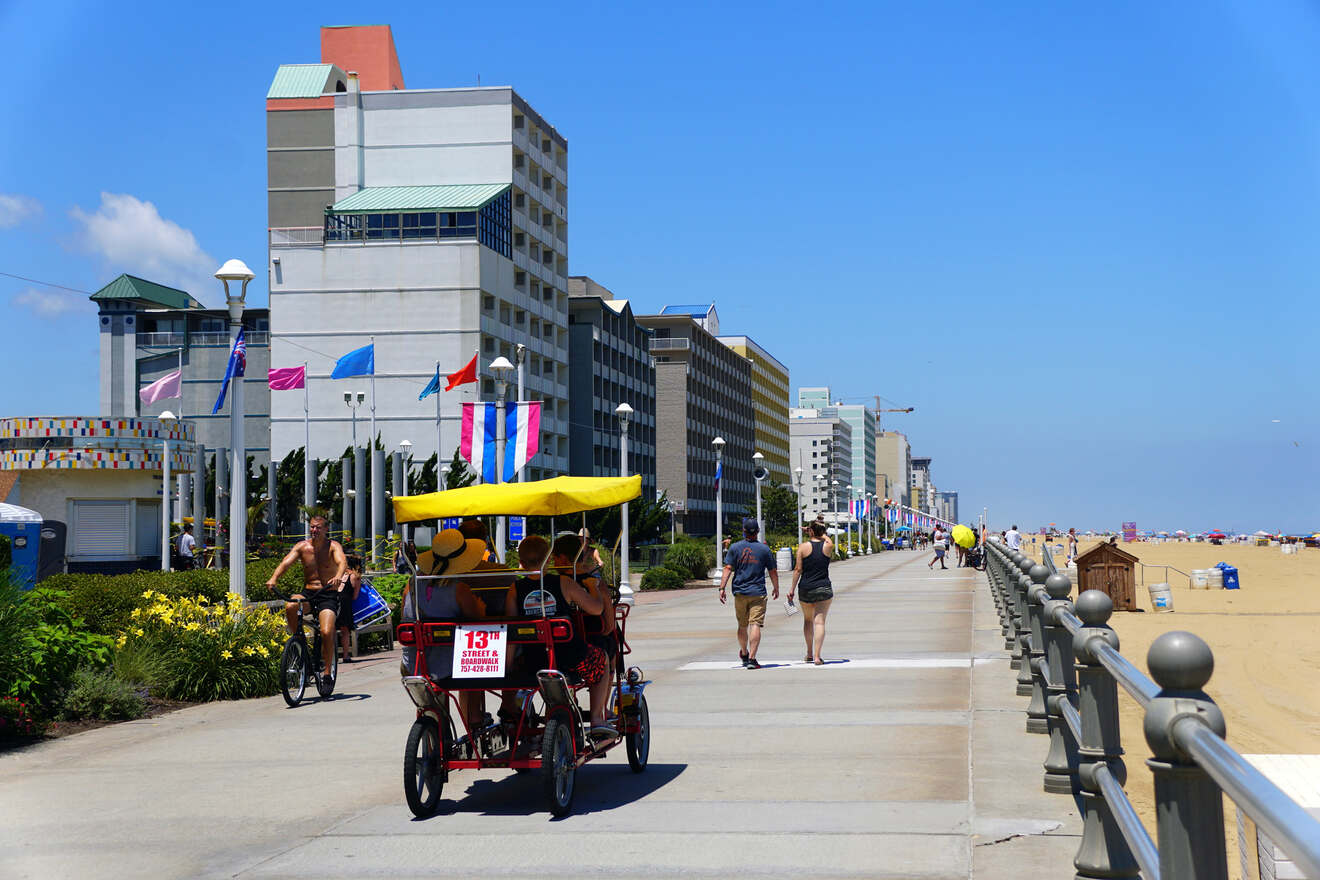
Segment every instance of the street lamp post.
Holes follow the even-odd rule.
[[[723,557],[722,548],[722,453],[725,442],[722,437],[716,436],[712,442],[716,457],[716,499],[715,516],[716,534],[715,547],[716,571],[721,570]]]
[[[831,506],[833,511],[834,529],[834,540],[836,555],[838,555],[838,540],[837,527],[839,519],[837,500],[837,492],[839,485],[839,480],[830,480],[830,490]]]
[[[176,417],[170,410],[164,410],[158,417],[161,428],[161,436],[163,445],[162,472],[162,532],[161,545],[162,549],[161,572],[170,571],[171,543],[169,531],[171,522],[170,509],[171,494],[170,489],[171,469],[169,432],[177,421]]]
[[[246,453],[243,426],[244,412],[243,376],[236,371],[230,391],[230,431],[231,435],[229,591],[246,600]],[[229,317],[231,352],[236,348],[241,330],[247,284],[256,276],[241,260],[230,259],[213,274],[223,285]],[[230,291],[230,282],[241,282],[237,295]]]
[[[848,551],[851,555],[851,546],[852,530],[854,518],[855,503],[855,490],[853,484],[847,484],[846,488],[848,497],[847,508],[847,514],[848,518],[846,522]]]
[[[510,376],[515,368],[505,357],[499,356],[489,366],[495,377],[496,397],[496,452],[495,485],[501,483],[503,478],[506,436],[505,425],[505,397]],[[502,563],[506,555],[506,518],[500,515],[497,519],[496,530],[496,556]]]
[[[527,351],[527,346],[520,343],[515,345],[514,358],[517,374],[517,402],[521,405],[524,400],[524,385],[525,363]],[[517,471],[517,481],[522,483],[525,479],[527,468],[525,467]]]
[[[410,494],[410,452],[413,445],[409,440],[405,439],[399,442],[401,476],[402,476],[402,492],[405,497]],[[412,540],[414,527],[410,522],[401,532],[401,538]]]
[[[356,424],[356,410],[365,400],[365,392],[359,391],[356,392],[348,391],[343,392],[344,403],[349,407],[351,412],[352,434],[352,446],[355,451],[357,449]]]
[[[797,512],[796,518],[797,522],[797,536],[799,546],[802,542],[802,520],[804,511],[801,498],[802,490],[803,468],[799,465],[794,471],[795,484],[797,496],[796,500]]]
[[[630,605],[635,602],[634,593],[630,583],[630,551],[629,506],[625,501],[621,506],[621,535],[620,539],[621,555],[620,603]],[[621,476],[629,476],[628,457],[628,436],[630,419],[633,413],[633,408],[625,402],[618,405],[615,410],[620,427]]]
[[[868,526],[867,535],[868,554],[874,554],[876,492],[867,492],[867,524]]]
[[[445,491],[447,488],[447,483],[451,468],[450,464],[445,464],[441,469],[441,475],[438,481],[437,491]]]
[[[754,453],[752,457],[754,466],[753,474],[755,482],[756,496],[756,517],[758,525],[757,541],[764,541],[765,530],[762,518],[761,483],[768,474],[763,465],[764,457],[759,451]]]

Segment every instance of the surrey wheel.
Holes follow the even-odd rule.
[[[570,813],[574,793],[576,765],[573,743],[573,731],[564,719],[555,718],[547,721],[542,741],[542,768],[543,782],[551,813],[558,818]]]
[[[434,719],[424,715],[415,721],[408,735],[404,759],[404,783],[406,800],[411,811],[417,818],[428,818],[434,814],[441,798],[445,773],[446,750],[443,746],[439,729]]]
[[[644,694],[638,694],[637,719],[638,727],[636,733],[626,733],[626,749],[629,765],[634,773],[639,773],[645,770],[648,762],[650,741],[649,712],[646,699]]]

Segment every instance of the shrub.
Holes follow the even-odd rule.
[[[683,574],[684,579],[707,578],[709,570],[715,566],[713,548],[703,543],[683,541],[672,545],[665,555],[662,566]]]
[[[0,534],[0,570],[6,569],[12,564],[12,551],[10,538],[6,535]]]
[[[93,670],[84,668],[76,671],[69,689],[65,694],[59,714],[61,720],[99,719],[104,720],[129,720],[141,717],[145,712],[146,705],[143,696],[129,683],[121,679],[112,670]]]
[[[684,577],[679,573],[665,566],[648,569],[642,576],[640,586],[641,591],[681,589],[685,582]]]
[[[278,657],[285,634],[282,614],[260,607],[246,607],[232,594],[224,602],[213,604],[204,599],[175,599],[149,590],[143,597],[147,603],[133,612],[131,624],[115,643],[120,650],[147,650],[161,659],[161,695],[173,700],[206,701],[267,695],[276,692],[278,685]]]
[[[83,621],[67,611],[67,594],[43,588],[20,594],[10,620],[22,623],[23,629],[12,643],[5,646],[7,655],[0,687],[6,695],[18,698],[27,703],[34,713],[45,717],[56,705],[79,666],[103,666],[110,658],[111,638],[87,632]]]
[[[31,714],[27,704],[14,697],[0,696],[0,743],[10,740],[40,736],[44,731],[45,725]]]
[[[118,634],[128,625],[131,612],[141,604],[141,596],[149,590],[171,598],[202,596],[213,604],[223,602],[228,590],[229,576],[227,570],[194,570],[185,572],[139,571],[121,575],[77,573],[53,575],[42,582],[41,586],[67,592],[69,612],[84,618],[87,628],[92,632],[109,635]],[[264,585],[278,564],[278,559],[264,559],[250,562],[247,567],[248,598],[253,602],[276,598]],[[280,579],[276,588],[287,594],[297,591],[303,584],[301,565],[294,565]]]

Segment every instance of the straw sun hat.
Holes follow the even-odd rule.
[[[417,561],[419,573],[423,575],[454,575],[469,572],[480,562],[486,549],[484,542],[474,539],[466,539],[458,529],[445,529],[437,533],[432,541],[430,549],[419,554]]]

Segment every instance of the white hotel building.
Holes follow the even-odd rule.
[[[525,399],[543,401],[541,450],[528,466],[529,480],[568,472],[567,141],[510,88],[405,89],[389,27],[322,28],[322,63],[280,66],[267,97],[271,366],[308,365],[312,456],[336,459],[350,442],[352,411],[344,404],[344,391],[370,391],[370,379],[329,380],[336,358],[375,339],[376,426],[386,451],[408,439],[419,461],[437,449],[436,402],[417,398],[439,363],[443,373],[457,370],[479,352],[480,383],[442,394],[441,460],[448,460],[459,443],[460,402],[494,399],[494,383],[487,365],[500,354],[514,361],[516,345],[525,345]],[[271,393],[271,453],[276,459],[303,444],[303,395],[296,392]],[[366,445],[370,397],[357,412],[360,445]]]

